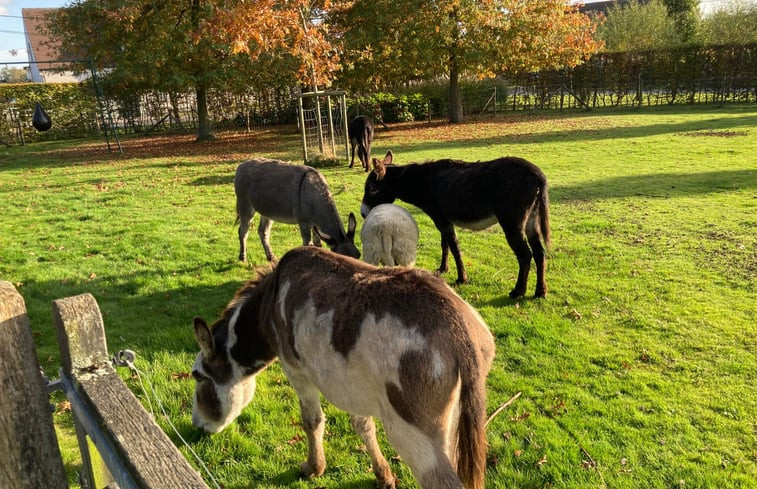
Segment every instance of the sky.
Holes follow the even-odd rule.
[[[2,62],[28,62],[27,51],[26,53],[23,23],[21,17],[21,8],[52,8],[65,6],[70,0],[0,0],[0,68],[4,67]],[[16,56],[11,55],[10,50],[19,50]],[[24,65],[9,65],[9,67],[15,67],[20,68]]]
[[[21,12],[21,8],[52,8],[65,6],[71,0],[0,0],[0,69],[3,62],[27,62],[28,58],[25,46],[25,40]],[[702,9],[709,9],[715,6],[721,0],[700,0]],[[583,3],[591,3],[599,0],[583,0]],[[17,55],[13,56],[10,50],[17,50]],[[11,66],[22,67],[22,65],[8,65]]]

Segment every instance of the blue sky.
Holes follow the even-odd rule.
[[[23,23],[21,18],[21,8],[42,8],[61,7],[69,3],[69,0],[0,0],[0,63],[5,62],[28,61],[25,46],[25,40],[23,32]],[[18,56],[13,56],[8,52],[13,49],[18,50]]]

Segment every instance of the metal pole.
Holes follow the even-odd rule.
[[[106,109],[102,100],[104,97],[100,86],[97,79],[97,75],[93,61],[90,57],[88,61],[92,77],[101,117],[102,124],[107,125],[105,129],[105,136],[109,152],[111,152],[110,140],[108,134],[108,130],[112,130],[116,142],[120,153],[123,154],[123,150],[113,123],[112,115],[109,109]],[[106,121],[104,116],[104,112],[107,113],[108,120]]]
[[[343,92],[340,97],[341,106],[342,112],[343,125],[343,129],[345,140],[345,155],[347,160],[350,160],[349,141],[348,125],[347,114],[347,107],[346,96]]]
[[[306,165],[308,161],[306,131],[302,98],[302,96],[298,96],[298,104],[299,118],[301,130],[302,139],[303,155],[303,161]]]
[[[316,124],[318,137],[319,149],[322,156],[323,154],[323,137],[322,118],[320,102],[320,97],[317,90],[317,86],[314,81],[314,89],[316,105],[316,114],[317,122]]]
[[[327,95],[326,98],[327,102],[328,118],[328,127],[330,136],[331,144],[331,154],[335,156],[336,154],[335,147],[335,143],[334,128],[332,111],[333,109],[330,95]]]

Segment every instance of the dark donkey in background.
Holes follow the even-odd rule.
[[[256,376],[277,358],[298,397],[302,420],[308,443],[307,460],[299,466],[303,476],[320,476],[326,468],[323,441],[325,422],[320,396],[349,413],[352,425],[364,442],[381,489],[395,489],[396,480],[377,442],[373,416],[381,420],[388,439],[424,489],[483,489],[486,464],[486,381],[495,353],[494,339],[479,313],[441,280],[425,271],[402,267],[380,268],[314,247],[300,247],[286,253],[271,273],[263,274],[240,289],[219,318],[210,327],[202,318],[194,318],[195,337],[201,349],[191,370],[195,383],[192,424],[214,434],[232,423],[254,396]]]
[[[537,275],[535,297],[545,297],[547,290],[545,279],[545,249],[542,242],[549,247],[550,240],[548,187],[546,177],[538,167],[522,158],[507,157],[485,162],[469,163],[448,159],[419,164],[393,166],[393,156],[390,150],[383,161],[373,158],[374,169],[366,180],[361,212],[365,217],[372,207],[399,199],[418,207],[430,217],[440,232],[442,239],[442,254],[439,273],[448,271],[448,251],[452,251],[458,273],[457,283],[466,283],[468,278],[461,256],[454,225],[473,230],[483,230],[499,222],[519,264],[519,273],[515,287],[510,293],[510,297],[515,298],[525,295],[531,259],[535,260]]]
[[[275,261],[269,242],[273,221],[299,225],[303,245],[315,244],[320,247],[321,239],[336,253],[358,258],[360,254],[354,244],[356,221],[354,214],[350,213],[347,233],[344,229],[328,186],[322,174],[309,166],[289,164],[281,161],[263,158],[256,158],[238,165],[234,182],[235,186],[239,242],[240,246],[239,259],[244,261],[246,257],[246,241],[251,219],[257,211],[260,215],[258,233],[268,261]]]
[[[349,123],[348,130],[348,134],[350,142],[351,152],[351,161],[349,168],[354,166],[355,151],[357,146],[358,156],[365,171],[369,171],[370,161],[371,145],[373,138],[374,129],[372,119],[367,116],[362,115],[356,117]]]

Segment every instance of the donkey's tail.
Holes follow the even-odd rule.
[[[486,409],[485,375],[481,375],[474,359],[469,359],[461,369],[460,413],[458,442],[458,462],[457,473],[466,489],[483,489],[486,464],[486,456],[487,446],[485,429]]]
[[[541,186],[539,194],[538,208],[539,220],[539,225],[543,239],[547,248],[549,248],[551,241],[550,221],[549,210],[549,203],[548,186],[545,180]]]

